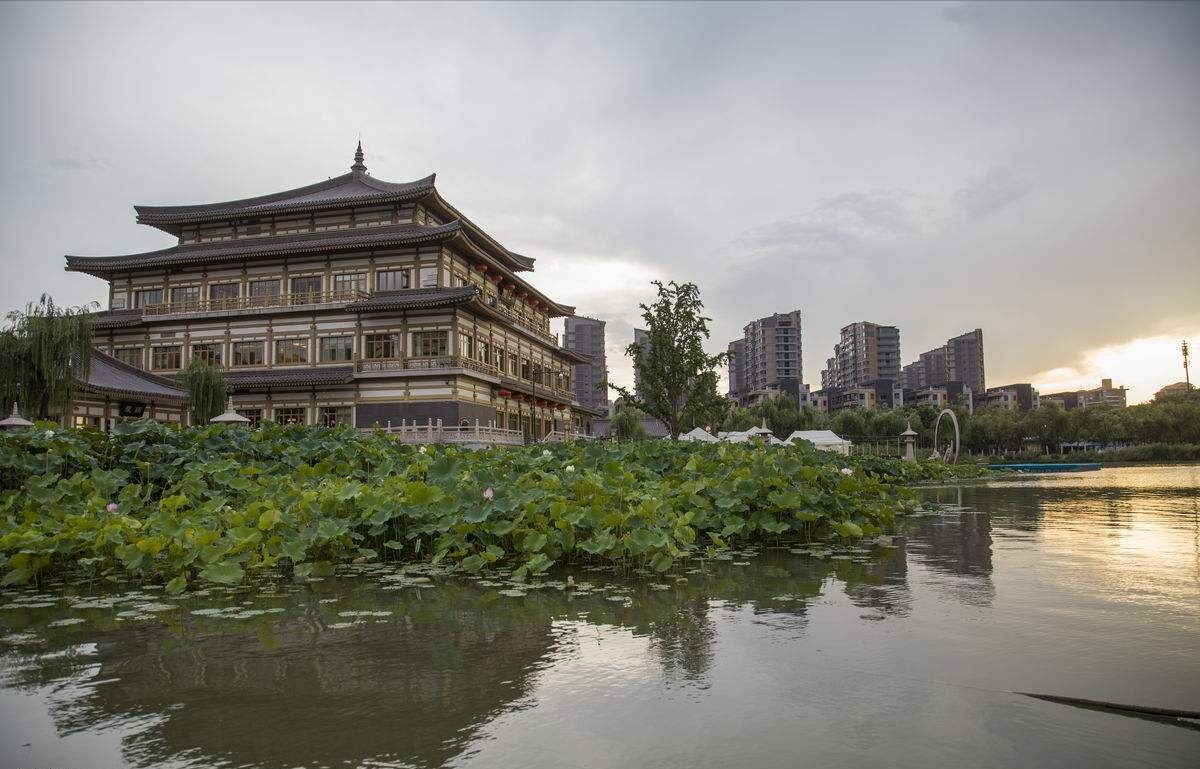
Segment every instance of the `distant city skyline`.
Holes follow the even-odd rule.
[[[750,318],[803,308],[805,369],[810,386],[847,322],[870,317],[902,329],[905,355],[938,347],[956,328],[985,330],[988,382],[1030,382],[1044,393],[1093,388],[1106,377],[1127,387],[1130,404],[1184,378],[1179,343],[1200,338],[1200,221],[1193,214],[1200,187],[1200,6],[1194,3],[949,4],[293,5],[241,4],[231,25],[228,6],[0,3],[0,45],[8,65],[0,86],[7,119],[0,125],[2,310],[18,309],[45,292],[64,305],[105,299],[95,280],[62,272],[63,254],[128,254],[171,245],[169,237],[134,224],[131,206],[245,198],[340,174],[340,159],[361,135],[380,179],[415,179],[434,172],[458,205],[509,249],[539,260],[535,286],[605,323],[611,381],[631,387],[633,367],[624,353],[655,279],[696,282],[712,319],[709,352],[722,352]],[[351,41],[352,55],[324,55],[330,39]],[[179,56],[218,43],[221,57]]]

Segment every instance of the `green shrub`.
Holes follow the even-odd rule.
[[[683,558],[710,555],[735,543],[763,539],[854,538],[883,532],[913,497],[896,483],[945,471],[884,460],[849,460],[805,447],[657,442],[578,442],[548,446],[472,450],[445,446],[407,447],[386,434],[266,423],[258,430],[224,426],[179,430],[144,421],[120,427],[111,437],[98,432],[27,430],[0,438],[0,571],[6,584],[23,582],[46,573],[79,568],[99,576],[162,579],[176,592],[197,578],[230,584],[266,567],[291,567],[298,576],[343,560],[428,559],[473,571],[503,564],[520,579],[566,561],[599,560],[644,564],[661,572]]]

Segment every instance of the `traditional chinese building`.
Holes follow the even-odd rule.
[[[175,206],[135,206],[138,222],[158,228],[178,240],[173,246],[145,253],[98,257],[66,256],[67,269],[108,280],[110,310],[97,315],[96,348],[129,366],[169,378],[199,357],[225,369],[237,410],[250,419],[364,427],[436,422],[455,427],[481,425],[517,430],[532,439],[573,428],[571,366],[591,359],[562,347],[549,327],[550,318],[573,315],[575,309],[549,299],[525,279],[535,260],[509,250],[460,213],[438,193],[433,176],[406,183],[383,182],[368,174],[360,144],[348,173],[301,188],[222,203]]]

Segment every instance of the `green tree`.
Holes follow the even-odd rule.
[[[638,368],[643,398],[627,388],[610,384],[627,402],[663,422],[672,438],[677,438],[684,426],[716,422],[721,418],[726,407],[716,388],[717,378],[716,368],[725,361],[727,354],[708,355],[702,346],[709,337],[708,323],[711,319],[703,315],[699,291],[696,284],[654,281],[659,297],[653,305],[640,304],[649,337],[648,346],[634,342],[626,349]]]
[[[647,415],[635,406],[627,405],[618,410],[611,423],[610,428],[619,440],[641,440],[647,438],[648,434],[642,421]]]
[[[37,304],[29,303],[24,311],[12,311],[7,317],[8,325],[0,334],[0,394],[6,407],[16,400],[29,416],[44,419],[63,414],[69,409],[80,380],[89,377],[93,334],[91,313],[95,306],[73,307],[58,307],[48,295],[43,294]]]
[[[180,377],[181,384],[188,394],[189,407],[193,423],[199,425],[205,424],[224,410],[227,387],[223,372],[202,359],[193,358]]]

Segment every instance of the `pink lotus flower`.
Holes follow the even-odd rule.
[[[109,502],[106,506],[107,511],[111,514],[117,512],[118,508],[117,503],[113,502]]]
[[[494,491],[492,487],[487,487],[483,493],[484,498],[490,500],[494,499]]]

